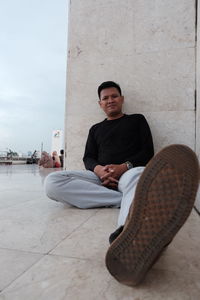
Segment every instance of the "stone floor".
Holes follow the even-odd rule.
[[[11,166],[0,166],[0,282],[0,299],[18,300],[59,300],[63,299],[88,300],[155,300],[160,299],[169,300],[200,300],[200,218],[194,210],[187,222],[177,235],[171,245],[149,273],[141,286],[134,288],[125,286],[117,282],[108,272],[104,263],[105,254],[108,247],[108,236],[115,228],[119,209],[97,209],[81,210],[49,200],[45,195],[43,189],[43,184],[46,174],[54,170],[39,170],[38,165],[13,165]]]

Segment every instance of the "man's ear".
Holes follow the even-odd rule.
[[[124,103],[124,96],[121,96],[122,99],[122,103]]]
[[[98,103],[101,108],[101,101],[99,99]]]

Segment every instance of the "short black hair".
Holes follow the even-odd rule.
[[[103,82],[98,88],[98,95],[100,100],[100,94],[103,89],[114,87],[115,88],[119,91],[121,97],[121,89],[119,85],[119,84],[116,83],[112,81],[105,81],[107,82]]]

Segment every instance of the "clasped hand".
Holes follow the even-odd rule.
[[[109,165],[103,166],[97,165],[94,170],[95,174],[99,177],[102,183],[102,185],[108,187],[108,188],[117,189],[118,185],[119,179],[123,173],[127,170],[126,164],[121,164],[119,165],[115,164],[111,164]]]

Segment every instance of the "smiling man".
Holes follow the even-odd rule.
[[[99,105],[106,115],[106,119],[92,126],[88,135],[83,159],[86,170],[80,171],[63,171],[51,173],[46,179],[45,185],[47,196],[54,200],[70,204],[80,208],[109,207],[120,207],[117,230],[110,235],[109,240],[111,244],[106,255],[106,265],[109,271],[118,281],[128,285],[137,285],[142,281],[147,272],[181,227],[189,215],[194,203],[199,181],[199,167],[197,158],[193,151],[184,145],[173,145],[165,148],[154,157],[153,143],[150,128],[143,114],[124,114],[122,108],[124,101],[120,86],[114,82],[108,81],[103,83],[98,87]]]
[[[127,115],[122,112],[122,107],[124,102],[124,98],[121,93],[121,89],[119,85],[111,81],[109,81],[101,84],[98,89],[99,104],[105,113],[107,117],[105,120],[93,126],[90,130],[86,145],[85,153],[83,159],[86,169],[93,171],[101,180],[103,186],[111,188],[118,189],[118,181],[122,174],[126,172],[127,170],[138,167],[145,166],[154,154],[152,138],[150,130],[146,120],[143,115],[139,114]],[[141,167],[140,169],[133,169],[138,172],[143,170]]]

